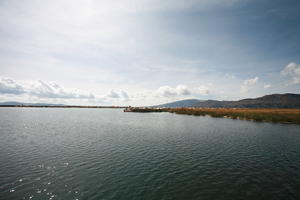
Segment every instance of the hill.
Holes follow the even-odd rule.
[[[157,106],[154,107],[191,107],[214,108],[300,108],[300,94],[295,94],[287,93],[285,94],[278,94],[266,95],[262,97],[256,98],[252,98],[244,99],[236,101],[228,101],[208,100],[202,101],[195,99],[179,101],[174,102]],[[185,102],[181,104],[180,105],[181,102]]]
[[[157,107],[161,108],[164,107],[171,108],[186,107],[191,107],[191,106],[201,102],[200,100],[194,99],[189,99],[185,100],[182,100],[169,103],[153,106],[150,107]]]
[[[66,106],[63,104],[57,104],[41,103],[25,103],[13,101],[9,101],[11,102],[0,102],[0,106],[19,106],[23,105],[28,106]]]

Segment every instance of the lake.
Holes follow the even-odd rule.
[[[136,200],[145,199],[150,200],[177,199],[181,200],[198,199],[206,200],[217,199],[247,199],[251,200],[264,199],[300,199],[300,125],[264,123],[218,118],[189,116],[166,113],[124,113],[122,109],[46,108],[0,108],[0,200],[21,199],[61,199],[65,200],[86,199],[108,199]]]

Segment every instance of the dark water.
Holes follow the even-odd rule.
[[[125,113],[118,109],[66,109],[20,108],[0,108],[0,199],[61,199],[65,200],[74,199],[122,199],[134,200],[147,199],[151,200],[170,199],[186,200],[191,199],[273,199],[300,199],[300,126],[268,123],[262,123],[205,117],[197,117],[163,113]]]

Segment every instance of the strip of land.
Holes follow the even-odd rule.
[[[245,120],[250,120],[264,122],[290,123],[296,124],[300,124],[300,109],[246,109],[238,108],[240,109],[234,108],[128,108],[123,111],[132,112],[168,112],[172,113],[189,115],[202,116],[220,117]]]
[[[0,107],[21,107],[38,108],[126,108],[123,106],[84,106],[68,105],[48,105],[50,106],[46,105],[0,105]]]

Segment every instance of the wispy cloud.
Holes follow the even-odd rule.
[[[270,84],[265,84],[264,87],[264,89],[268,89],[272,87],[272,85]]]
[[[258,80],[259,82],[259,77],[253,77],[255,78],[247,79],[243,82],[243,83],[241,87],[241,91],[244,93],[249,92],[252,88],[253,90],[254,85],[257,84]]]
[[[190,95],[191,93],[191,91],[184,85],[178,85],[176,88],[176,90],[177,94],[182,95]]]
[[[21,95],[26,94],[30,96],[34,96],[40,98],[52,99],[56,98],[61,99],[93,99],[96,97],[91,93],[87,94],[79,91],[76,89],[68,89],[63,87],[56,83],[52,82],[48,83],[40,80],[38,81],[30,81],[29,80],[27,84],[22,84],[12,79],[3,77],[0,77],[0,94],[8,94]]]
[[[122,90],[121,93],[121,95],[125,101],[131,100],[130,99],[130,98],[127,92],[126,92]]]
[[[39,80],[30,86],[27,90],[29,95],[38,96],[36,97],[43,98],[53,98],[72,99],[94,99],[95,97],[92,93],[86,94],[81,92],[76,89],[67,89],[63,87],[56,83],[49,83]]]
[[[112,90],[106,95],[110,98],[120,98],[120,95],[118,93],[113,90]]]
[[[300,83],[300,65],[293,62],[289,63],[281,72],[281,75],[285,77],[289,78],[288,84],[296,84]]]
[[[165,86],[159,87],[156,93],[161,96],[166,97],[182,97],[187,96],[194,97],[200,95],[206,95],[210,93],[210,90],[208,86],[202,86],[194,88],[195,87],[188,87],[184,85],[179,85],[175,87]]]
[[[176,89],[177,88],[173,88],[169,86],[163,86],[161,87],[157,90],[157,92],[158,94],[164,97],[173,97],[179,94],[177,92]]]
[[[290,5],[272,1],[272,8],[279,12],[284,12],[287,23],[272,12],[265,13],[270,4],[261,4],[256,1],[228,0],[164,0],[126,0],[122,1],[94,0],[48,0],[40,1],[30,0],[22,1],[12,0],[0,2],[0,75],[11,79],[1,79],[0,86],[1,100],[16,98],[32,98],[36,101],[45,100],[79,102],[85,103],[89,101],[119,104],[129,103],[133,105],[150,104],[184,98],[217,98],[235,99],[260,96],[268,92],[296,92],[300,91],[299,64],[299,50],[298,8],[300,4],[295,4],[292,9]],[[282,65],[291,61],[283,70]],[[274,20],[274,24],[270,26],[270,20]],[[33,80],[31,85],[25,80]]]
[[[201,94],[202,95],[208,95],[210,92],[210,88],[207,86],[202,86],[198,88],[197,89],[197,93]]]
[[[19,84],[12,79],[4,77],[0,77],[0,94],[12,94],[17,95],[22,94],[26,92],[24,88]]]
[[[120,99],[126,101],[128,101],[130,99],[128,93],[123,90],[117,91],[113,90],[109,90],[111,91],[106,95],[108,98],[116,99]]]

